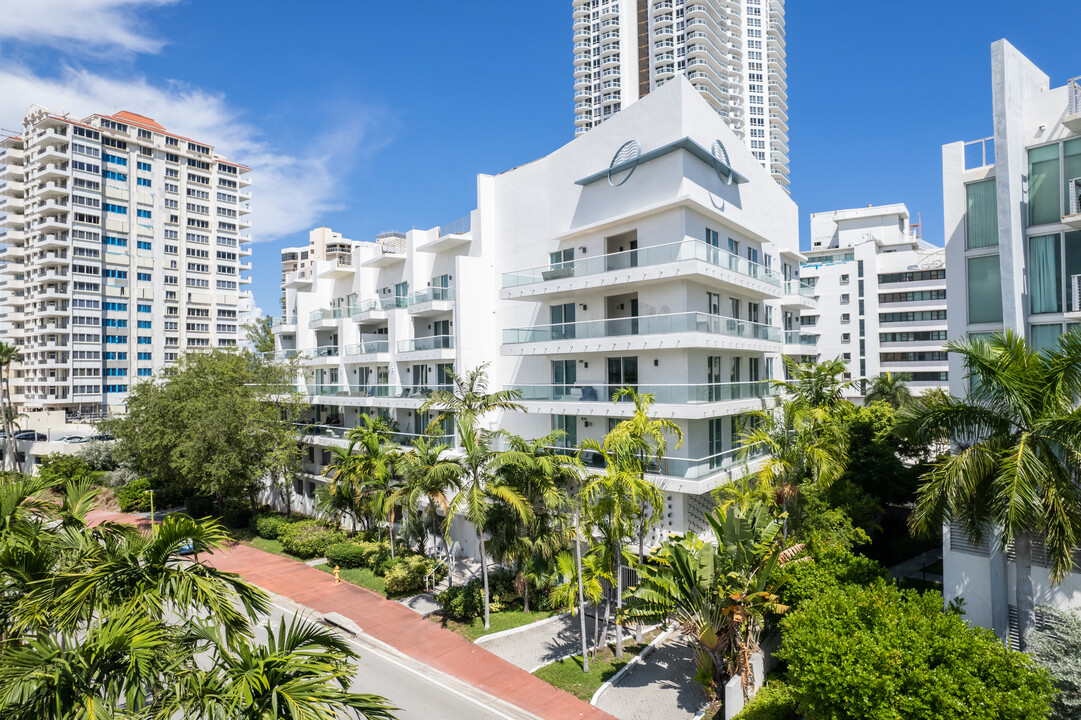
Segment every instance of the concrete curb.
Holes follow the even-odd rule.
[[[569,616],[569,612],[556,615],[521,626],[502,631],[495,632],[478,638],[473,642],[476,644],[481,644],[488,641],[516,634],[549,624]]]
[[[702,720],[710,705],[710,703],[706,703],[696,714],[692,720]]]
[[[633,667],[644,662],[645,658],[655,650],[657,646],[666,641],[676,632],[678,628],[674,626],[657,636],[649,645],[633,658],[610,679],[601,685],[591,698],[590,704],[596,706],[598,700],[609,688],[617,682]]]

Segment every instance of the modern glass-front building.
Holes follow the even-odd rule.
[[[1062,333],[1076,329],[1081,318],[1081,214],[1078,201],[1081,184],[1081,89],[1076,78],[1053,88],[1049,77],[1004,39],[992,44],[993,136],[970,142],[956,142],[943,146],[943,188],[947,267],[951,282],[965,283],[947,296],[949,338],[984,337],[1008,329],[1023,335],[1038,348],[1053,346]],[[947,600],[963,595],[969,619],[1004,636],[1013,629],[1016,610],[1011,604],[1017,579],[1009,552],[1001,554],[995,544],[974,545],[953,527],[944,529],[944,593]],[[1033,575],[1036,604],[1081,605],[1081,578],[1073,576],[1057,587],[1051,587],[1040,547],[1034,548]],[[964,396],[969,388],[959,359],[951,355],[949,373],[951,395]]]

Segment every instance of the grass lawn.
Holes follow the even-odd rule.
[[[386,587],[384,579],[366,568],[353,568],[349,569],[341,569],[340,576],[343,581],[348,582],[373,591],[386,597]],[[326,564],[314,566],[319,570],[333,575],[333,566]]]
[[[519,609],[514,609],[490,614],[490,628],[486,631],[483,626],[483,617],[475,618],[472,623],[463,623],[445,619],[439,612],[428,617],[433,621],[439,622],[442,626],[452,630],[472,641],[489,634],[523,626],[559,614],[557,610],[532,611],[527,613]]]
[[[277,555],[301,562],[306,562],[305,559],[285,552],[281,544],[277,539],[271,540],[260,537],[253,531],[247,528],[239,528],[230,531],[234,539],[241,543],[269,553]]]
[[[641,644],[631,642],[623,644],[624,656],[621,660],[614,657],[614,644],[604,648],[590,663],[589,674],[583,673],[582,656],[574,656],[545,666],[533,673],[539,678],[588,702],[604,682],[610,679],[636,655],[645,648],[652,639],[657,636],[658,630],[646,634]]]

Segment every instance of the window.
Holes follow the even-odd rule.
[[[115,302],[105,302],[105,311],[126,312],[128,308],[127,303]]]
[[[843,313],[841,316],[841,322],[844,323],[848,323],[851,321],[850,318],[850,313]]]
[[[127,165],[127,159],[123,157],[118,156],[107,153],[103,153],[102,158],[105,162],[111,163],[116,165],[125,166]]]
[[[940,300],[946,300],[946,289],[935,290],[907,292],[887,293],[879,293],[879,303],[910,302],[918,302]]]
[[[969,323],[989,323],[1002,322],[1003,317],[1002,302],[1002,293],[999,255],[967,258],[968,303]]]
[[[1029,242],[1030,311],[1034,314],[1062,312],[1060,236],[1056,234],[1032,237]]]
[[[140,128],[137,130],[137,134],[140,139],[148,139],[146,140],[152,139],[152,134],[150,131]]]
[[[169,136],[165,136],[165,144],[168,146],[179,147],[179,141],[177,138]]]
[[[108,212],[118,214],[127,214],[128,210],[126,206],[107,203],[104,206],[105,211]]]
[[[947,352],[943,351],[923,351],[921,352],[906,352],[880,353],[880,362],[945,362],[948,358]]]
[[[849,274],[842,274],[840,278],[840,283],[843,284],[848,284],[849,282]]]
[[[137,312],[142,313],[152,313],[152,306],[147,304],[137,304]]]
[[[152,172],[152,166],[149,162],[137,161],[136,166],[137,166],[137,170],[147,172]]]
[[[102,241],[104,245],[105,244],[117,246],[122,247],[127,247],[128,243],[127,239],[111,236],[105,236]]]
[[[149,210],[137,209],[137,216],[141,218],[151,218],[151,211]]]
[[[153,372],[151,368],[139,368],[137,372],[138,376],[143,377],[150,377]]]
[[[127,328],[127,320],[123,319],[113,318],[103,318],[101,323],[103,327],[123,328]]]
[[[80,161],[73,161],[71,165],[73,169],[94,174],[99,174],[101,171],[100,166],[93,164]]]
[[[848,304],[850,301],[850,295],[848,294],[842,294],[841,297],[841,303],[844,304]]]
[[[905,282],[909,282],[945,279],[946,275],[945,269],[937,269],[933,270],[879,274],[878,279],[880,284]]]
[[[138,272],[136,278],[138,281],[151,282],[151,273]]]
[[[137,249],[152,250],[152,242],[143,240],[137,240]]]
[[[102,276],[106,278],[122,279],[126,279],[128,276],[128,272],[109,268],[107,268],[102,271]]]
[[[143,178],[139,177],[141,178],[137,178],[137,185],[145,187],[151,187],[152,183],[150,178]]]
[[[1028,153],[1029,165],[1029,225],[1035,225],[1060,222],[1061,218],[1059,175],[1059,144],[1050,145],[1030,149]]]
[[[106,344],[127,344],[127,335],[106,335],[104,340]]]
[[[107,377],[127,377],[127,368],[106,368],[105,375]]]
[[[943,310],[936,310],[932,311],[896,312],[878,314],[880,323],[901,322],[945,321],[947,318],[947,311]]]
[[[152,361],[152,353],[148,352],[137,352],[137,361]],[[150,344],[143,342],[144,337],[139,337],[139,344]],[[148,340],[150,338],[145,338]]]
[[[899,343],[918,342],[941,341],[947,340],[947,331],[942,330],[940,331],[893,332],[879,334],[880,343]]]
[[[966,215],[965,219],[966,235],[966,249],[971,249],[995,246],[998,244],[997,206],[995,178],[966,185]]]
[[[102,144],[108,146],[113,147],[120,150],[127,150],[127,142],[106,136],[101,139]]]
[[[104,387],[106,393],[123,393],[128,391],[128,385],[105,385]]]
[[[149,336],[137,336],[137,344],[143,345],[147,345],[152,344],[152,338]],[[149,359],[149,353],[146,353],[148,357],[145,359]],[[140,356],[144,354],[144,353],[140,353]],[[139,359],[144,359],[140,357]]]
[[[140,320],[136,322],[139,329],[151,329],[152,321],[146,320]]]
[[[850,333],[843,333],[842,336],[842,343],[847,343],[851,341]]]

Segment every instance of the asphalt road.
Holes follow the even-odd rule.
[[[512,716],[485,705],[481,699],[471,697],[467,688],[457,689],[441,677],[433,677],[433,671],[420,663],[379,651],[367,645],[350,640],[360,657],[357,679],[352,687],[354,691],[377,694],[387,698],[390,703],[401,709],[395,713],[400,720],[515,720]],[[276,629],[281,618],[285,615],[287,624],[295,612],[275,605],[270,617],[271,626]],[[258,640],[265,641],[265,635],[257,630]]]

